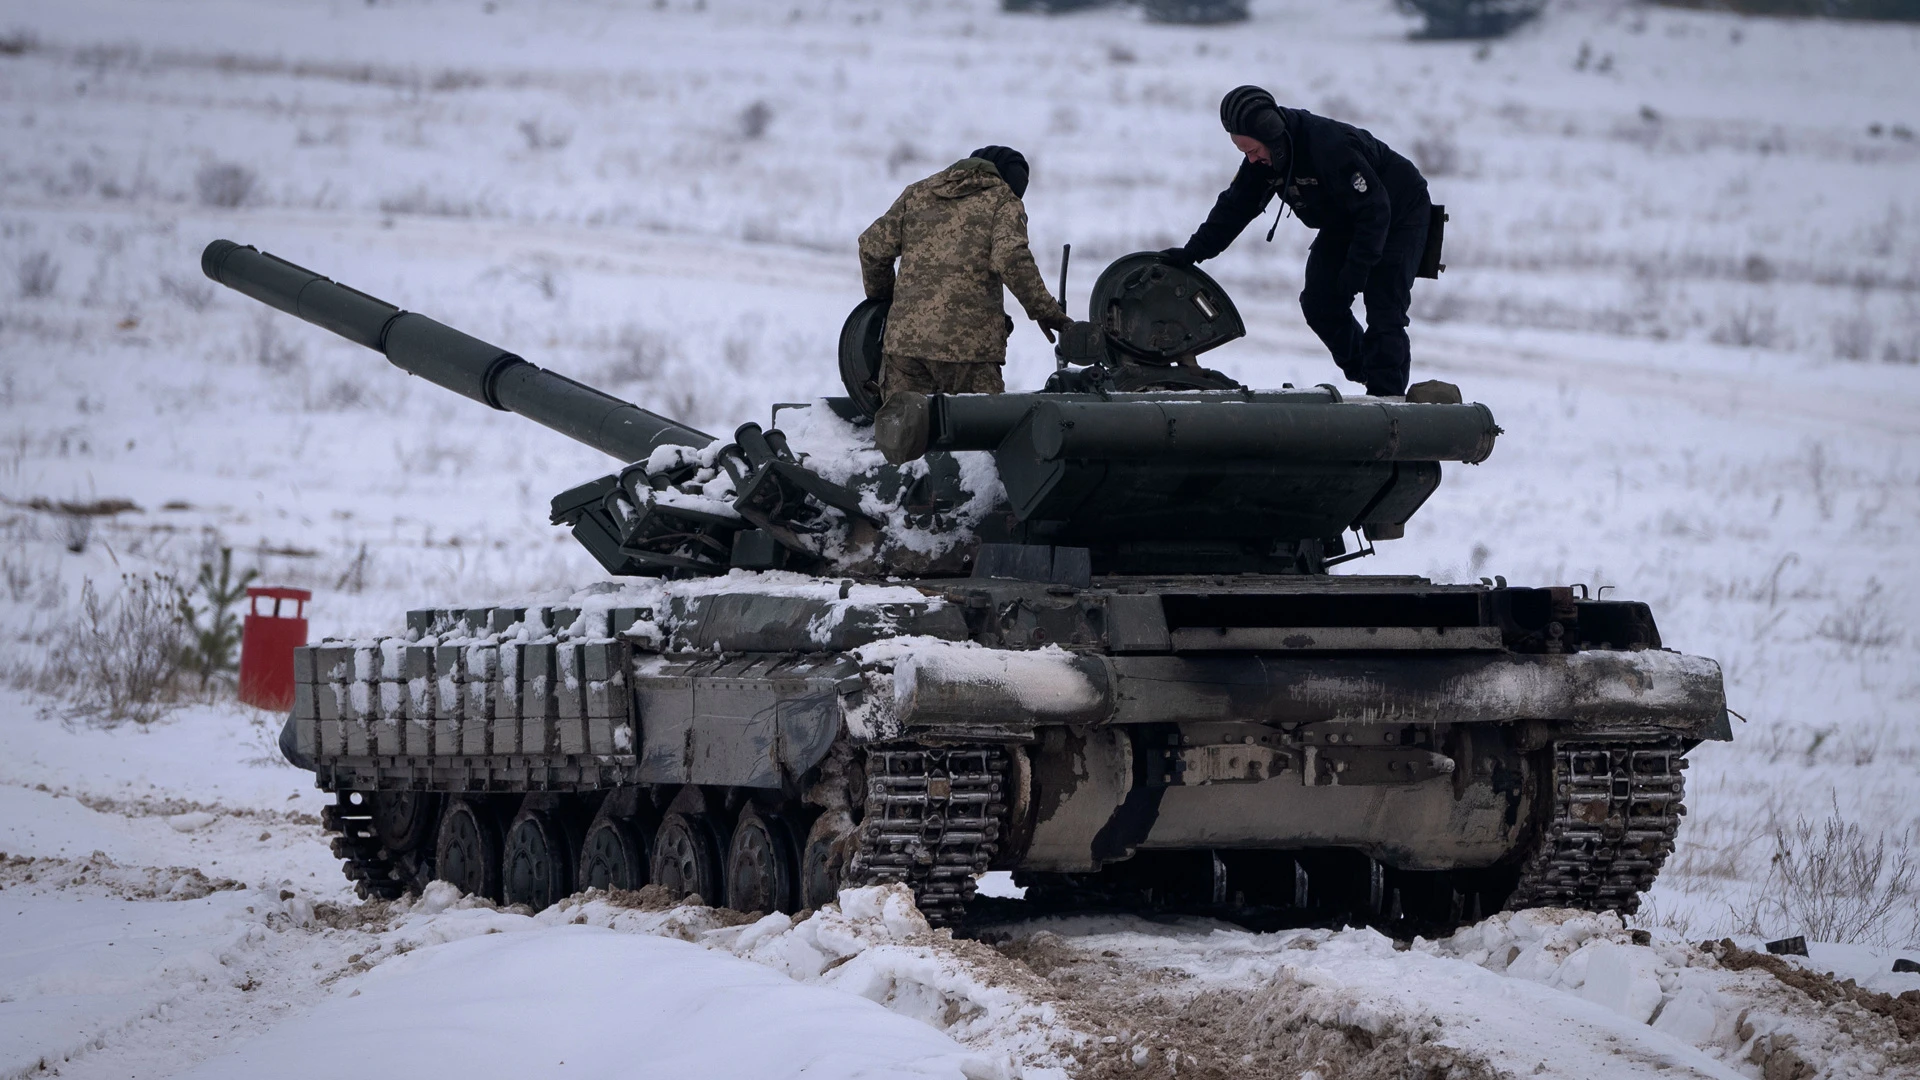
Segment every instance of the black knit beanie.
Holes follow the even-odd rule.
[[[1220,117],[1224,128],[1230,134],[1254,138],[1278,153],[1284,149],[1285,127],[1274,98],[1268,91],[1256,86],[1244,85],[1234,89],[1223,97],[1220,107]]]
[[[1004,146],[990,145],[975,150],[968,156],[989,161],[1018,198],[1023,198],[1029,179],[1029,166],[1023,155],[1018,151]]]

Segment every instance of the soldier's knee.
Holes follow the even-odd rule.
[[[1340,324],[1351,316],[1351,299],[1342,300],[1334,289],[1309,286],[1300,293],[1300,304],[1303,315],[1309,326],[1316,327]]]

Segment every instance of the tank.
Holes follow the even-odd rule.
[[[202,256],[211,279],[382,353],[403,370],[607,452],[614,468],[555,497],[552,515],[611,577],[557,606],[419,607],[374,639],[325,641],[296,653],[297,700],[280,738],[284,754],[336,797],[323,822],[362,897],[394,897],[440,878],[470,893],[537,909],[579,889],[660,887],[745,911],[817,909],[846,885],[902,882],[934,923],[959,923],[984,871],[1010,870],[1035,904],[1159,907],[1441,929],[1504,908],[1556,905],[1632,912],[1673,847],[1689,749],[1731,735],[1716,663],[1664,648],[1649,607],[1563,585],[1456,584],[1328,571],[1395,538],[1439,485],[1444,465],[1486,461],[1501,431],[1486,406],[1347,397],[1331,386],[1251,390],[1195,359],[1245,333],[1219,283],[1148,253],[1121,258],[1096,283],[1088,318],[1061,336],[1058,369],[1039,393],[916,396],[831,398],[717,438],[541,369],[512,353],[248,247],[216,240]],[[851,390],[865,384],[885,311],[865,304],[849,318],[840,360]]]

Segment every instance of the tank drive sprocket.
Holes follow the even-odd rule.
[[[1006,795],[1007,749],[997,746],[950,747],[890,746],[868,750],[865,808],[848,877],[850,884],[905,883],[913,890],[918,907],[934,926],[948,926],[958,922],[976,891],[976,876],[986,870],[996,854],[1008,811]]]
[[[354,882],[357,895],[363,899],[395,899],[411,889],[417,891],[432,877],[432,867],[422,851],[438,820],[438,799],[429,793],[413,791],[369,792],[343,790],[335,792],[335,804],[321,808],[321,824],[331,835],[332,853],[342,861],[342,875]]]
[[[1671,852],[1684,806],[1684,749],[1677,741],[1655,744],[1564,742],[1554,745],[1549,816],[1535,849],[1522,866],[1519,879],[1505,906],[1510,910],[1554,905],[1633,914]]]

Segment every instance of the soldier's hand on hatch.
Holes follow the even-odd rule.
[[[1056,332],[1063,331],[1069,327],[1074,320],[1063,311],[1044,313],[1035,320],[1050,343],[1056,341]]]
[[[1196,261],[1186,247],[1180,246],[1161,250],[1161,256],[1171,262],[1181,265],[1193,265]]]

